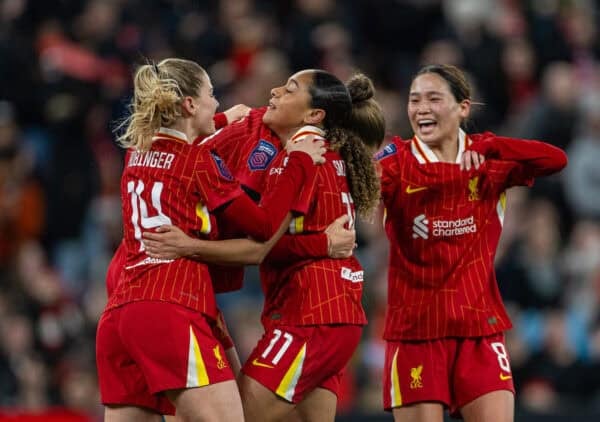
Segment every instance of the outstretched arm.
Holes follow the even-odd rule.
[[[567,157],[564,151],[547,143],[533,140],[527,140],[504,137],[497,136],[491,133],[486,133],[481,141],[475,142],[469,146],[468,151],[475,152],[488,159],[496,159],[508,161],[514,161],[523,164],[531,176],[536,177],[549,175],[557,172],[563,169],[567,164]],[[463,156],[469,160],[469,154],[466,152]],[[467,170],[469,170],[469,165],[465,164]],[[472,163],[476,163],[475,159]]]

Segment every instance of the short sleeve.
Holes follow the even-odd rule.
[[[197,167],[194,176],[196,185],[204,200],[204,203],[210,212],[229,202],[244,193],[239,183],[233,176],[225,162],[216,152],[203,147],[198,147],[198,154]]]

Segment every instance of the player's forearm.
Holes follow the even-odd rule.
[[[267,261],[283,264],[295,262],[307,259],[316,259],[328,257],[328,241],[326,233],[315,233],[317,234],[299,235],[284,235],[275,245],[269,253],[267,257]]]
[[[470,148],[482,154],[487,158],[496,158],[502,160],[519,162],[525,164],[532,172],[534,176],[539,176],[548,175],[559,171],[565,167],[567,163],[567,157],[564,151],[556,147],[544,142],[532,140],[526,140],[504,137],[495,136],[493,138],[474,143]]]
[[[222,214],[226,221],[238,230],[259,241],[266,241],[272,238],[280,227],[282,222],[290,210],[293,202],[297,196],[305,180],[309,180],[316,170],[309,155],[300,152],[290,154],[287,166],[273,190],[260,206],[256,205],[247,195],[242,195],[231,202],[223,209]]]
[[[268,252],[269,245],[248,239],[231,239],[216,241],[210,241],[198,239],[191,239],[189,244],[184,248],[185,256],[207,263],[232,266],[243,265],[252,265],[261,263]]]
[[[220,113],[216,113],[213,117],[213,118],[215,125],[215,129],[220,129],[227,125],[228,123],[227,117],[225,113],[221,112]]]

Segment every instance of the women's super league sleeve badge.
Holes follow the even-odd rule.
[[[258,145],[253,149],[248,158],[248,166],[251,171],[260,170],[265,170],[269,165],[273,159],[277,154],[277,148],[271,143],[263,139],[260,139]]]
[[[375,160],[379,161],[380,160],[397,152],[397,148],[395,144],[391,143],[386,146],[382,151],[378,152],[375,156]]]
[[[213,151],[211,151],[211,156],[214,161],[221,176],[227,180],[232,180],[234,179],[231,173],[222,158]]]

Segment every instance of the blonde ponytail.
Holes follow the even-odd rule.
[[[203,68],[196,63],[188,60],[170,58],[164,60],[157,64],[148,64],[140,66],[137,70],[134,77],[134,94],[130,107],[131,115],[116,128],[117,132],[125,127],[125,131],[117,137],[118,143],[125,148],[131,148],[143,151],[150,149],[153,136],[161,126],[171,127],[182,114],[181,109],[181,102],[184,96],[198,96],[206,73]]]

